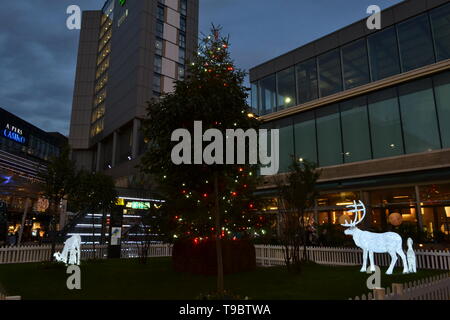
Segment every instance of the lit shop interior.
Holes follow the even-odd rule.
[[[26,213],[24,223],[24,228],[22,236],[22,243],[31,242],[38,242],[42,240],[49,225],[50,221],[50,216],[45,213],[48,206],[48,200],[41,197],[40,192],[41,187],[36,180],[23,177],[0,169],[0,201],[5,203],[7,208],[7,236],[6,243],[12,245],[17,243],[18,234],[24,215],[26,209]]]
[[[353,217],[346,206],[353,204],[353,201],[363,200],[367,208],[366,222],[363,227],[379,232],[390,231],[397,227],[422,232],[426,241],[450,241],[450,182],[441,184],[429,184],[410,186],[401,186],[393,188],[378,188],[352,191],[322,192],[317,199],[317,204],[314,210],[309,212],[308,220],[311,224],[320,225],[340,225],[348,217]],[[267,214],[277,215],[279,209],[277,199],[274,196],[263,211]]]

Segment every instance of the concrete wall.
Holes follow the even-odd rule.
[[[98,40],[101,17],[101,11],[85,11],[82,16],[82,28],[80,34],[77,65],[72,109],[70,129],[69,142],[73,149],[83,149],[89,147],[89,141],[91,118],[93,100],[97,56]]]

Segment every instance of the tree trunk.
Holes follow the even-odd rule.
[[[92,241],[93,257],[94,261],[96,259],[96,255],[95,238],[95,217],[93,212],[92,215]]]
[[[215,202],[214,207],[215,214],[216,236],[216,244],[217,266],[217,290],[220,295],[224,292],[224,281],[223,260],[222,251],[221,230],[222,232],[221,224],[221,220],[219,202],[218,179],[218,175],[216,171],[214,174],[214,198]]]
[[[52,205],[52,219],[50,225],[50,226],[52,230],[52,240],[51,247],[50,262],[54,260],[54,254],[56,250],[56,243],[57,237],[56,224],[57,226],[56,215],[57,215],[59,210],[56,208],[58,208],[58,204],[55,202],[53,202]]]
[[[303,233],[303,261],[308,261],[307,250],[307,232],[305,224],[304,211],[301,211],[301,222]]]
[[[31,200],[28,198],[27,197],[25,204],[25,206],[21,222],[21,224],[19,232],[18,240],[16,244],[18,246],[20,246],[22,241],[23,232],[25,225],[26,218],[28,210],[29,209]]]

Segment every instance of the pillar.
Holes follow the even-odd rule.
[[[113,134],[113,146],[112,153],[111,166],[114,167],[115,167],[117,160],[117,152],[118,146],[117,148],[118,140],[118,133],[115,131]]]
[[[366,229],[368,228],[372,228],[373,226],[373,215],[372,211],[371,202],[370,192],[365,191],[361,191],[361,199],[365,205],[366,207],[366,216],[363,222],[362,222]]]
[[[139,153],[139,133],[141,125],[141,124],[140,120],[135,118],[133,121],[132,143],[132,159],[136,159],[138,157]]]
[[[423,225],[422,210],[421,204],[420,191],[419,186],[416,185],[415,187],[416,203],[416,219],[417,217],[419,231],[422,232],[424,231]]]
[[[102,143],[100,142],[98,142],[97,147],[97,153],[96,166],[96,170],[94,171],[98,172],[101,171],[101,167],[102,151]]]

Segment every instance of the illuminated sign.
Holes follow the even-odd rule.
[[[8,123],[3,131],[3,136],[9,139],[17,142],[25,145],[26,139],[23,135],[23,131],[20,129],[16,127],[11,125]]]
[[[126,0],[119,0],[119,4],[122,6],[124,6],[126,4]]]
[[[149,202],[145,202],[131,201],[133,202],[127,202],[126,207],[126,208],[137,209],[149,209],[151,205],[151,203]]]

